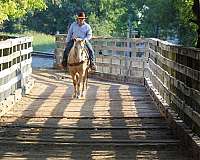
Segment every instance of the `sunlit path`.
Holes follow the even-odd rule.
[[[11,110],[1,118],[0,139],[0,159],[78,159],[132,159],[145,160],[149,159],[164,160],[188,160],[187,156],[180,154],[179,141],[168,127],[164,119],[157,110],[151,98],[143,86],[130,85],[106,82],[89,79],[89,86],[85,98],[77,99],[72,99],[72,85],[71,80],[67,75],[64,80],[52,71],[47,71],[34,71],[33,76],[36,80],[35,85],[30,94],[26,96]]]

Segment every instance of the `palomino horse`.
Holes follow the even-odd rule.
[[[69,72],[72,77],[74,87],[74,91],[73,98],[79,98],[79,96],[83,97],[84,96],[84,92],[87,87],[88,76],[89,62],[88,54],[86,49],[85,48],[85,41],[77,38],[78,39],[74,40],[74,44],[71,50],[70,50],[67,63]]]

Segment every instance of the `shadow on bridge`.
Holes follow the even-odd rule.
[[[144,87],[91,80],[85,98],[77,100],[71,98],[73,88],[69,79],[60,80],[56,80],[54,74],[43,72],[36,72],[34,75],[36,82],[35,87],[30,95],[23,98],[23,101],[19,102],[14,109],[1,118],[1,129],[0,134],[1,138],[0,155],[0,159],[16,158],[33,159],[67,159],[106,159],[157,159],[161,160],[174,159],[186,160],[187,158],[179,154],[177,141],[156,109],[150,97],[145,91]]]

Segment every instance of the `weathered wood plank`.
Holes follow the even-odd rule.
[[[18,145],[19,149],[17,151],[16,149],[12,150],[8,148],[7,149],[4,144],[1,148],[6,148],[7,151],[6,153],[0,151],[1,156],[2,154],[2,159],[12,158],[16,158],[23,159],[23,157],[28,158],[26,157],[31,157],[37,159],[44,159],[48,157],[50,158],[48,159],[83,159],[81,160],[90,159],[100,160],[105,159],[123,159],[128,160],[132,159],[143,160],[147,160],[151,159],[158,160],[170,160],[166,158],[168,157],[171,160],[189,160],[179,155],[178,148],[178,147],[171,145],[170,149],[166,149],[166,147],[162,147],[158,148],[147,147],[145,148],[142,146],[138,146],[137,148],[125,146],[72,146],[74,147],[68,146],[58,146],[52,145],[52,148],[50,149],[45,148],[44,145],[39,145],[39,148],[35,147],[38,145],[32,145],[33,149],[34,150],[30,150],[26,148],[30,148],[28,144],[24,145],[20,144],[22,145]],[[10,148],[14,148],[12,144]],[[25,153],[22,152],[25,151]]]
[[[199,113],[196,111],[190,106],[185,103],[184,104],[184,100],[182,100],[174,93],[165,86],[162,82],[150,68],[149,67],[149,72],[151,76],[152,83],[153,83],[155,87],[156,85],[154,84],[158,83],[159,85],[160,86],[155,88],[158,89],[161,94],[162,94],[161,90],[164,91],[170,95],[170,100],[189,117],[190,117],[197,126],[200,127],[200,113]]]
[[[64,118],[60,119],[56,118],[39,118],[35,117],[31,118],[32,119],[28,118],[21,117],[16,120],[14,117],[6,117],[4,116],[1,120],[0,122],[1,126],[20,125],[24,126],[24,125],[32,127],[30,126],[34,125],[43,126],[60,127],[81,127],[85,128],[89,127],[94,128],[99,128],[99,127],[103,128],[110,127],[110,128],[115,127],[120,127],[124,128],[129,127],[129,128],[136,127],[143,127],[162,126],[166,127],[166,122],[161,117],[159,118],[134,118],[124,118],[126,117],[116,119],[114,118],[105,118],[85,119],[79,119],[81,118],[74,119]],[[55,126],[55,122],[57,125]]]
[[[163,157],[170,159],[185,159],[176,149],[179,142],[168,127],[163,119],[156,109],[151,98],[143,86],[128,85],[92,80],[86,93],[86,97],[81,99],[71,99],[72,88],[71,81],[68,77],[62,80],[55,79],[56,75],[52,71],[44,72],[36,71],[33,76],[36,80],[35,86],[29,95],[23,98],[16,106],[0,119],[0,158],[17,159],[29,158],[30,159],[57,159],[61,158],[76,159],[140,159],[142,160],[151,158],[154,159],[159,159]]]

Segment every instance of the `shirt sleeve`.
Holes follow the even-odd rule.
[[[67,34],[66,42],[68,43],[72,38],[73,30],[72,31],[73,25],[74,24],[71,24]]]
[[[92,37],[92,30],[89,24],[88,26],[88,30],[86,34],[86,36],[84,40],[90,40]]]

